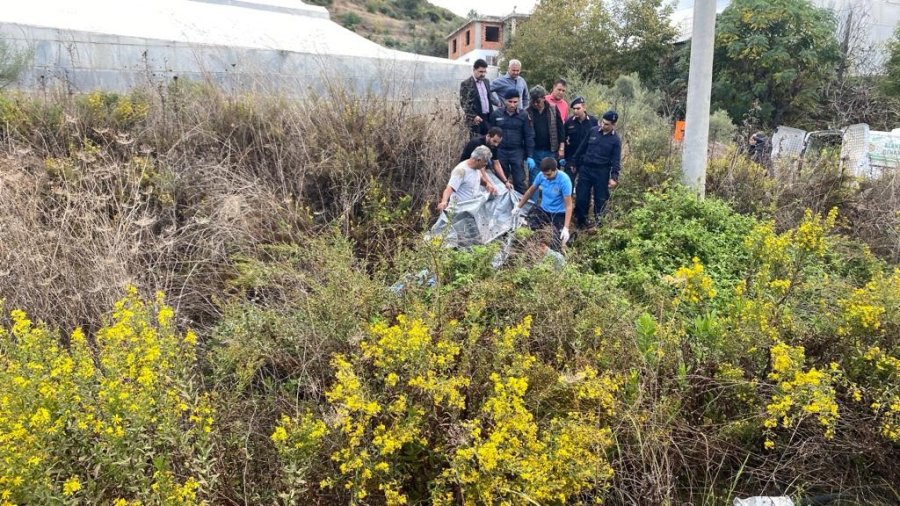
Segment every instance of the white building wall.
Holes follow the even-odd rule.
[[[400,90],[412,97],[457,89],[459,82],[471,73],[466,63],[390,50],[370,41],[330,21],[326,10],[291,0],[81,0],[74,2],[60,0],[29,0],[0,10],[0,36],[32,54],[31,62],[17,86],[30,88],[63,84],[76,92],[97,89],[121,91],[140,84],[157,84],[179,79],[205,80],[217,83],[227,89],[288,92],[302,92],[322,86],[325,79],[338,80],[356,90]]]
[[[491,66],[496,66],[498,63],[499,51],[495,50],[476,49],[458,57],[455,61],[465,62],[471,65],[478,59],[483,59]]]

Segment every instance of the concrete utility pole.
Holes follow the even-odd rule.
[[[683,145],[682,176],[683,183],[694,189],[700,198],[705,197],[705,179],[706,173],[710,109],[715,28],[716,4],[715,0],[694,0],[690,63],[686,109],[685,136]]]

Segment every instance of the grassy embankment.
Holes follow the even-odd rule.
[[[727,147],[711,162],[708,200],[698,202],[676,186],[677,158],[667,139],[666,119],[655,117],[654,95],[637,87],[626,97],[612,89],[579,84],[594,111],[615,102],[629,153],[608,221],[596,236],[575,238],[564,271],[541,263],[531,236],[523,233],[507,266],[492,270],[493,246],[457,253],[420,240],[464,133],[453,111],[414,111],[406,104],[329,92],[341,108],[323,109],[308,102],[248,96],[230,97],[202,87],[69,97],[0,95],[0,298],[5,299],[0,336],[0,478],[2,500],[23,505],[49,502],[267,504],[579,503],[602,499],[609,504],[724,503],[736,495],[787,494],[797,497],[839,492],[848,503],[896,504],[900,431],[900,301],[896,180],[856,181],[841,174],[838,161],[825,156],[799,173],[783,169],[775,180]],[[416,281],[422,268],[436,274],[436,286]],[[403,277],[407,288],[398,296],[386,288]]]

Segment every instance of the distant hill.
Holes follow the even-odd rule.
[[[431,4],[425,0],[306,0],[306,3],[327,7],[333,21],[337,22],[363,36],[387,47],[422,54],[447,58],[447,48],[444,37],[463,23],[464,19],[443,8]]]

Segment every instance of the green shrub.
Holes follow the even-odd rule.
[[[709,142],[714,143],[727,143],[733,141],[737,128],[732,121],[727,112],[721,109],[718,109],[710,115],[709,124]]]
[[[698,257],[718,283],[731,284],[740,278],[747,260],[746,252],[742,251],[741,244],[753,225],[753,219],[736,213],[725,204],[713,198],[699,200],[684,188],[670,191],[647,192],[636,208],[600,229],[599,235],[579,250],[580,257],[594,272],[614,274],[632,293],[638,295],[658,284],[662,276],[673,273],[678,267],[690,264],[693,257]]]

